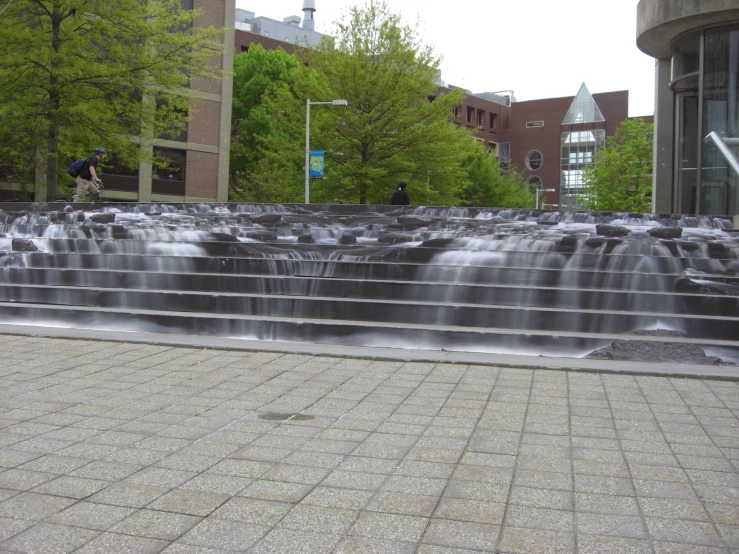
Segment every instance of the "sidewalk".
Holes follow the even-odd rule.
[[[393,361],[146,344],[0,335],[0,552],[94,552],[411,553],[433,554],[473,552],[654,553],[739,553],[739,381],[672,378],[413,361]]]

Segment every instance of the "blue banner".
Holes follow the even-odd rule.
[[[315,179],[322,179],[324,176],[325,160],[324,151],[311,151],[309,158],[309,174],[310,178]]]

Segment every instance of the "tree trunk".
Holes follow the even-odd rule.
[[[47,163],[46,178],[47,182],[46,197],[46,202],[52,202],[56,199],[56,195],[58,183],[58,125],[54,122],[52,122],[48,132],[47,143]]]
[[[49,97],[49,127],[47,135],[47,184],[46,201],[51,202],[56,199],[58,184],[58,157],[60,124],[58,120],[61,101],[59,87],[58,78],[51,67]],[[53,4],[50,15],[51,15],[52,47],[55,53],[60,53],[62,44],[61,35],[61,25],[63,18],[60,2],[56,0]]]
[[[366,179],[362,179],[359,185],[359,204],[363,205],[366,204],[367,200],[368,185]],[[369,148],[366,142],[362,140],[361,154],[362,164],[362,168],[366,167],[367,162],[369,158]]]

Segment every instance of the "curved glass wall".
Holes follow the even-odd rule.
[[[739,26],[732,28],[718,28],[705,31],[704,43],[702,99],[703,97],[702,130],[702,137],[713,131],[725,138],[739,138]],[[737,188],[739,177],[733,170],[723,155],[713,143],[703,144],[701,162],[701,213],[721,215],[730,215],[739,214],[739,202],[737,202]],[[739,155],[739,146],[733,146],[734,155]]]
[[[739,139],[739,24],[702,30],[680,38],[673,43],[672,74],[671,88],[675,94],[675,196],[674,210],[683,213],[696,213],[712,215],[739,215],[739,176],[716,146],[703,140],[710,132],[715,132],[725,139]],[[739,158],[739,145],[731,145],[734,154]]]

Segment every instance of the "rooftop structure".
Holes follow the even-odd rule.
[[[315,0],[304,0],[302,24],[300,16],[294,15],[286,17],[281,21],[262,16],[256,16],[255,12],[242,9],[236,9],[236,29],[291,44],[318,45],[324,35],[315,31],[315,20],[316,4]]]

